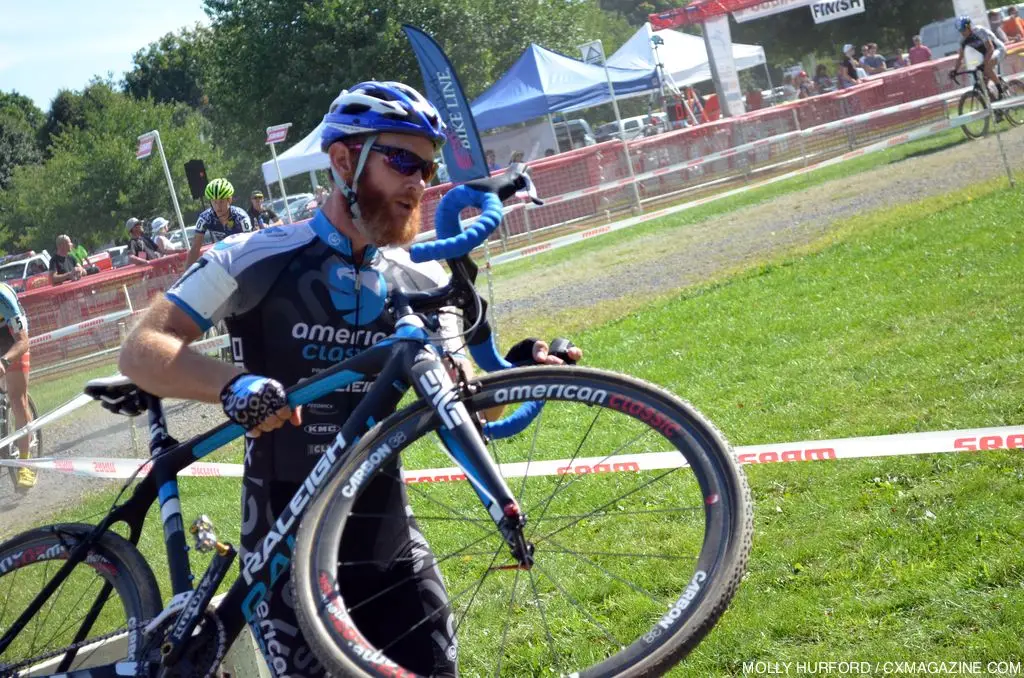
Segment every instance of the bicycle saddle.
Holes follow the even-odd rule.
[[[109,377],[92,379],[85,385],[84,392],[95,400],[99,401],[102,407],[113,413],[129,416],[136,416],[147,411],[146,394],[127,377],[119,374]]]

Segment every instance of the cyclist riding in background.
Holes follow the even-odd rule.
[[[963,64],[965,56],[965,49],[969,47],[978,52],[984,59],[983,67],[986,81],[996,84],[999,99],[1004,95],[1004,88],[997,71],[997,66],[1006,56],[1007,52],[1004,43],[998,39],[989,28],[981,26],[972,26],[972,19],[965,15],[955,19],[955,26],[957,30],[963,37],[957,61],[951,75],[959,72]]]
[[[186,266],[190,266],[199,258],[206,233],[210,232],[216,242],[228,236],[238,234],[252,230],[250,219],[245,211],[230,204],[235,191],[232,185],[226,178],[217,178],[208,183],[203,194],[211,203],[211,207],[201,213],[197,220],[194,236],[186,262]]]
[[[0,330],[0,377],[6,377],[8,396],[14,416],[16,429],[20,430],[31,421],[31,411],[28,401],[28,386],[30,363],[28,325],[27,318],[14,290],[5,283],[0,283],[0,325],[5,326],[6,331]],[[18,472],[17,485],[19,490],[27,491],[36,485],[36,474],[31,468],[21,468]],[[29,459],[31,436],[22,436],[17,442],[20,459]]]
[[[141,388],[156,395],[221,403],[227,416],[247,429],[242,496],[241,568],[251,572],[267,566],[255,550],[372,383],[362,380],[299,411],[289,410],[283,387],[315,374],[374,345],[394,331],[394,318],[386,310],[389,291],[398,285],[411,290],[432,288],[448,281],[439,263],[413,264],[403,248],[419,232],[421,198],[435,171],[434,155],[445,139],[445,126],[433,105],[414,89],[395,82],[363,82],[339,94],[325,116],[321,141],[336,188],[310,222],[292,227],[275,227],[227,239],[208,251],[147,313],[123,346],[119,368]],[[344,599],[353,607],[372,596],[375,602],[352,612],[358,627],[375,647],[389,647],[389,658],[420,675],[456,676],[457,653],[453,615],[434,557],[408,507],[408,497],[395,460],[374,476],[356,511],[363,516],[354,530],[350,523],[342,548],[354,566],[346,570]],[[287,577],[281,577],[250,625],[276,676],[319,676],[325,674],[299,630]],[[228,324],[235,366],[183,348],[221,318]],[[461,348],[458,317],[442,310],[434,340],[456,353]],[[523,362],[561,363],[544,342],[528,340]],[[568,357],[579,360],[581,350],[572,346]],[[394,629],[414,629],[396,640]]]

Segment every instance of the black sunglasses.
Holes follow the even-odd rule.
[[[424,182],[429,183],[435,176],[439,165],[432,160],[426,160],[414,152],[407,149],[374,143],[370,149],[385,156],[385,161],[390,168],[405,176],[411,176],[417,172],[421,173]],[[353,144],[351,148],[360,150],[364,144]]]

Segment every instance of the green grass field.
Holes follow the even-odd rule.
[[[1024,237],[1020,229],[1024,193],[986,186],[851,220],[819,248],[678,294],[616,318],[613,307],[587,315],[608,319],[578,334],[589,365],[622,371],[657,383],[695,403],[737,445],[970,427],[1024,424],[1024,346],[1019,339],[1024,299]],[[756,505],[755,547],[747,576],[728,614],[674,676],[739,675],[745,661],[926,661],[1021,660],[1024,611],[1024,458],[1019,451],[747,467]],[[209,513],[225,539],[239,532],[239,483],[231,480],[182,479],[182,502],[187,518]],[[140,544],[161,579],[162,543],[157,514]],[[97,496],[63,519],[96,514],[111,499]],[[241,460],[238,446],[219,453],[220,460]],[[411,469],[428,460],[406,459]],[[673,229],[667,220],[655,227]]]

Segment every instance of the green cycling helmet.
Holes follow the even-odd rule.
[[[205,188],[205,197],[210,200],[219,200],[230,199],[234,193],[234,189],[231,183],[226,178],[218,178],[211,181]]]

